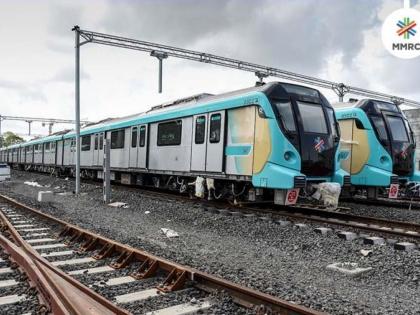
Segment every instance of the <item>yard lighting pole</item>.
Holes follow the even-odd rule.
[[[78,194],[80,193],[80,29],[77,25],[71,30],[75,32],[75,120],[76,142],[76,172],[75,176],[76,178],[75,193]]]

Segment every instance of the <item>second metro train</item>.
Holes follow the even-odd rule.
[[[362,99],[344,103],[333,104],[341,132],[341,144],[340,155],[342,168],[350,173],[352,188],[365,190],[368,198],[376,199],[380,193],[386,191],[388,196],[397,199],[399,190],[403,190],[403,195],[410,195],[412,187],[419,187],[415,183],[420,182],[420,172],[416,171],[415,162],[415,137],[408,121],[401,110],[396,104],[372,99]]]

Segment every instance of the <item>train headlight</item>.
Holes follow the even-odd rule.
[[[294,160],[294,156],[293,152],[289,151],[286,151],[284,154],[284,158],[285,160],[290,162]]]
[[[380,159],[380,163],[383,164],[388,164],[389,160],[388,157],[384,156],[381,156]]]

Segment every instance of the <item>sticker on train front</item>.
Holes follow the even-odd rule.
[[[399,184],[391,184],[389,189],[389,193],[388,198],[393,199],[394,199],[398,198],[399,186]]]
[[[287,192],[286,201],[285,205],[291,205],[296,204],[299,194],[300,188],[295,188],[293,189],[289,189]]]

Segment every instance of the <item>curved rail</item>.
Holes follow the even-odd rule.
[[[284,314],[320,315],[325,313],[314,310],[288,302],[284,300],[234,283],[214,276],[196,269],[185,266],[151,254],[139,249],[128,246],[68,223],[62,220],[41,212],[4,195],[0,195],[1,199],[18,208],[23,209],[43,218],[55,224],[64,227],[60,235],[68,237],[73,241],[82,242],[81,250],[88,250],[94,248],[101,248],[98,254],[103,257],[108,256],[112,253],[117,253],[119,257],[113,267],[120,268],[126,266],[130,261],[135,260],[141,261],[146,266],[139,278],[145,277],[144,274],[158,268],[167,272],[168,276],[163,286],[158,289],[164,292],[173,291],[182,288],[187,279],[191,281],[200,289],[210,292],[217,290],[222,290],[226,292],[233,298],[234,302],[248,308],[252,307],[268,309],[275,313]]]
[[[0,235],[0,244],[12,257],[25,272],[35,285],[42,298],[43,303],[48,306],[49,311],[55,314],[62,315],[77,314],[84,315],[88,309],[90,314],[104,315],[121,314],[130,314],[115,305],[55,267],[39,254],[22,238],[18,232],[3,214],[0,211],[0,218],[2,225],[2,229],[9,232],[15,243]]]

